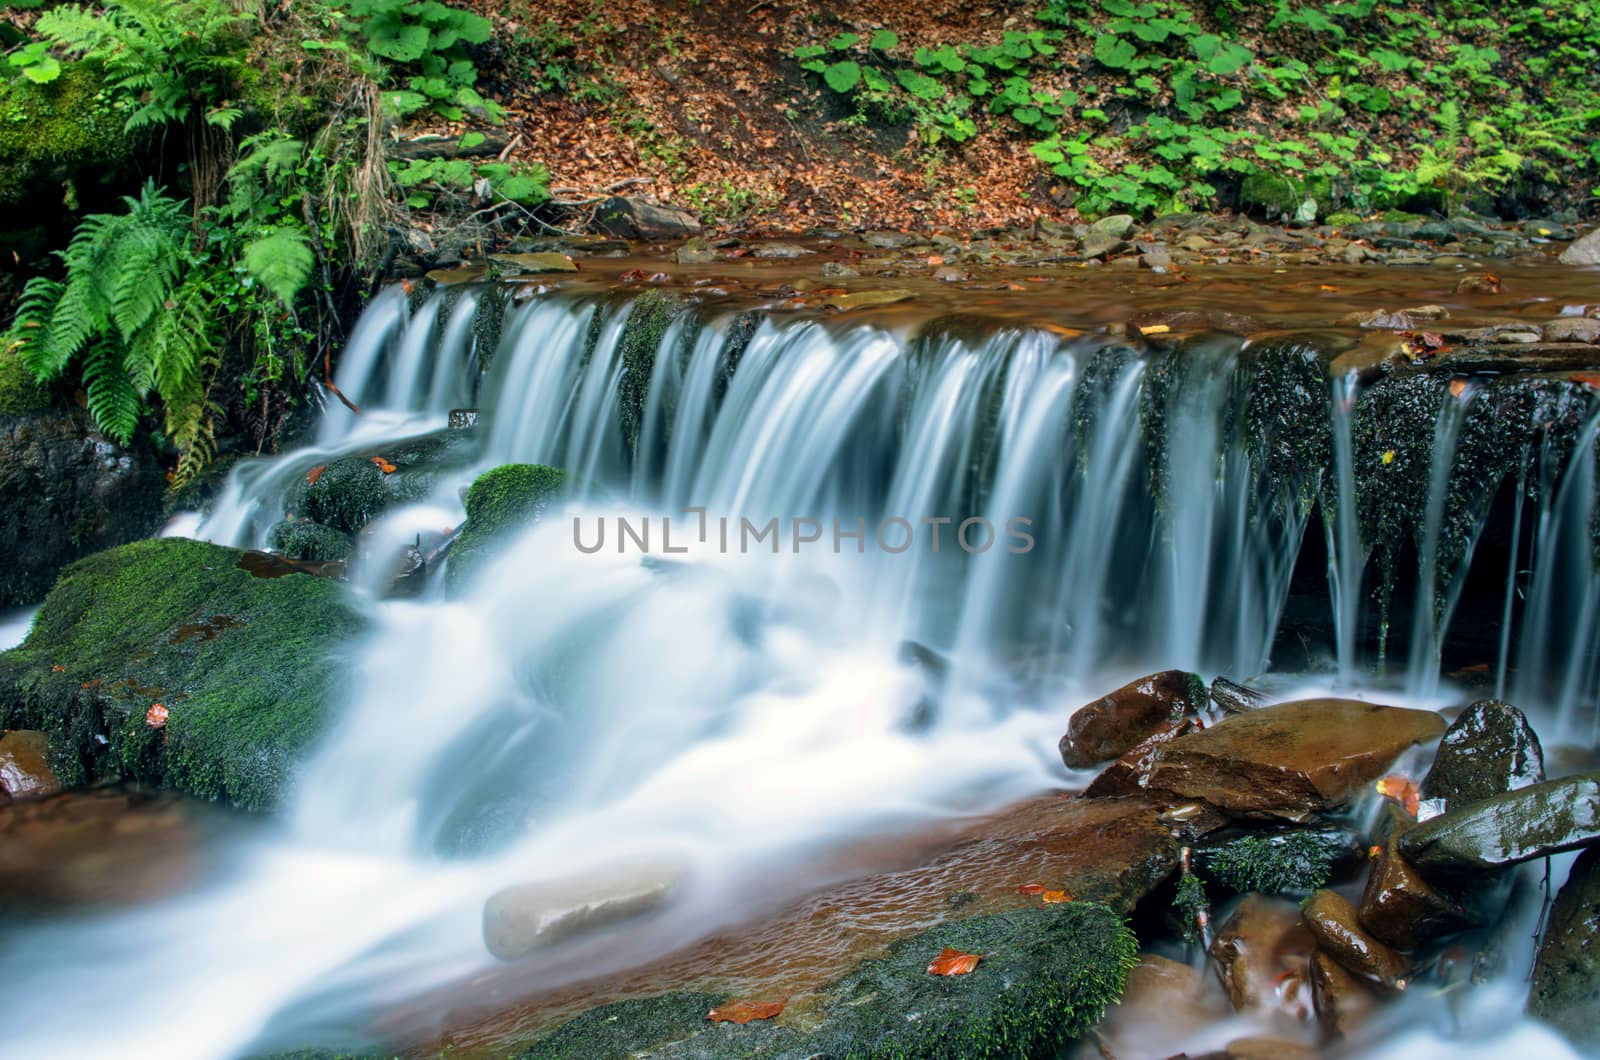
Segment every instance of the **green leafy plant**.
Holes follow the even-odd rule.
[[[384,102],[393,114],[402,118],[429,108],[447,120],[460,121],[470,114],[497,122],[503,115],[503,108],[477,93],[478,70],[466,50],[466,45],[486,42],[493,28],[485,17],[432,0],[351,0],[343,27],[344,35],[377,60],[386,79],[405,86],[385,92]]]

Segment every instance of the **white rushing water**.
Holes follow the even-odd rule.
[[[1108,344],[1028,329],[894,328],[803,319],[780,322],[681,314],[664,328],[638,405],[627,405],[629,305],[553,296],[507,310],[496,349],[480,347],[477,292],[430,298],[413,311],[398,288],[374,300],[344,355],[337,386],[362,414],[331,400],[316,442],[281,458],[243,463],[204,519],[174,528],[226,544],[262,546],[290,488],[314,466],[441,429],[452,407],[480,408],[476,455],[364,533],[352,583],[371,603],[374,630],[354,651],[348,700],[297,782],[276,830],[251,844],[203,889],[141,910],[12,933],[0,958],[0,979],[28,1017],[0,1046],[30,1056],[118,1055],[181,1058],[364,1040],[373,1014],[491,966],[479,929],[485,899],[507,885],[605,876],[624,857],[673,882],[666,907],[617,934],[602,933],[536,958],[548,982],[639,962],[817,886],[815,855],[845,842],[992,809],[1065,780],[1054,745],[1070,707],[1143,668],[1179,666],[1249,678],[1266,667],[1308,515],[1270,492],[1227,421],[1236,349],[1198,363],[1152,413],[1148,365]],[[482,470],[511,460],[564,466],[584,484],[573,507],[545,519],[450,600],[378,601],[388,564],[422,529],[460,520],[459,490]],[[1534,595],[1524,609],[1561,677],[1570,702],[1592,693],[1597,676],[1562,624],[1594,622],[1600,589],[1573,585],[1559,551],[1583,548],[1593,480],[1578,468],[1538,506]],[[1337,628],[1351,638],[1362,568],[1343,520],[1328,532],[1339,580]],[[618,516],[653,532],[654,556],[619,550]],[[950,660],[946,679],[902,658],[908,640]],[[1341,498],[1350,495],[1348,414],[1336,436]],[[746,527],[777,518],[779,539],[742,550]],[[1159,450],[1170,486],[1164,505],[1152,504],[1148,482]],[[593,555],[576,548],[573,521],[610,535]],[[1355,648],[1340,642],[1341,683],[1354,681]]]

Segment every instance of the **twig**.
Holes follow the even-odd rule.
[[[334,394],[341,402],[355,414],[359,416],[363,414],[361,409],[342,393],[342,392],[329,378],[325,378],[321,384]]]
[[[519,131],[499,154],[496,161],[504,162],[514,149],[522,143],[523,137]]]
[[[646,176],[635,176],[620,180],[604,186],[602,190],[608,193],[615,193],[626,188],[639,185],[654,183],[654,178]]]

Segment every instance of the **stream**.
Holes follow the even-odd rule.
[[[1073,708],[1140,673],[1174,667],[1300,692],[1440,708],[1497,692],[1530,713],[1548,747],[1593,751],[1600,722],[1600,580],[1590,554],[1600,402],[1591,402],[1574,447],[1533,462],[1543,488],[1475,517],[1460,564],[1434,564],[1458,514],[1447,502],[1470,407],[1498,378],[1487,370],[1445,401],[1436,426],[1415,578],[1441,591],[1397,593],[1381,650],[1372,595],[1382,573],[1355,533],[1354,373],[1309,385],[1274,373],[1328,360],[1316,334],[1350,311],[1449,299],[1450,270],[1269,275],[1186,290],[1183,305],[1248,311],[1260,321],[1248,336],[1208,330],[1173,359],[1136,355],[1113,322],[1167,309],[1177,295],[1157,277],[1056,277],[1047,291],[918,291],[906,304],[828,315],[801,304],[777,269],[695,289],[640,349],[636,296],[614,291],[622,260],[597,263],[576,281],[518,287],[500,314],[483,309],[498,294],[479,285],[378,293],[350,337],[335,381],[361,415],[331,400],[301,445],[277,457],[241,461],[206,510],[178,516],[166,533],[262,549],[295,486],[332,461],[449,434],[452,409],[477,409],[470,440],[361,534],[349,578],[374,624],[347,657],[348,693],[285,806],[270,822],[207,830],[205,863],[188,884],[131,908],[29,917],[4,929],[0,974],[19,1013],[0,1055],[91,1056],[186,1058],[249,1056],[318,1045],[504,1056],[516,1041],[495,1015],[583,982],[616,980],[717,934],[776,917],[819,888],[898,868],[954,830],[1043,793],[1082,787],[1093,773],[1064,770],[1055,745]],[[439,541],[464,518],[461,490],[483,471],[511,461],[561,466],[581,483],[570,498],[454,591],[434,571],[416,597],[386,594],[408,551]],[[648,915],[506,967],[484,951],[483,903],[511,884],[575,887],[637,873],[671,882],[667,898]],[[1411,998],[1385,1015],[1393,1029],[1375,1057],[1574,1056],[1558,1037],[1519,1014],[1531,945],[1465,1011],[1448,998]],[[1300,438],[1263,439],[1239,410],[1281,392],[1328,416],[1331,478],[1298,457]],[[1551,317],[1583,291],[1553,272],[1508,270],[1508,288],[1542,292],[1517,311]],[[1217,1046],[1230,1035],[1210,1011],[1159,1048]],[[799,980],[752,957],[728,981],[751,989]],[[31,613],[0,615],[0,647],[20,639]],[[1515,532],[1511,550],[1474,548],[1485,529]],[[621,520],[654,536],[624,548]],[[469,985],[494,981],[493,1002],[475,1001]],[[748,539],[776,519],[777,539]]]

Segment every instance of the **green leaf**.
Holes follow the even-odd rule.
[[[869,49],[881,51],[887,51],[897,46],[899,42],[899,35],[892,30],[880,29],[874,32],[869,41]]]
[[[1112,69],[1126,69],[1130,67],[1137,53],[1136,47],[1113,34],[1102,34],[1096,40],[1094,51],[1095,58],[1103,65]]]
[[[834,63],[828,67],[824,73],[824,79],[827,85],[836,92],[844,94],[853,90],[861,81],[861,67],[854,61],[847,60]]]
[[[850,49],[861,40],[860,34],[845,32],[836,36],[829,41],[829,47],[835,51],[844,51]]]
[[[385,25],[368,38],[368,47],[373,53],[397,62],[411,62],[421,57],[427,50],[430,38],[429,32],[425,27],[394,22]]]
[[[461,150],[470,149],[478,146],[484,143],[486,138],[482,133],[476,132],[468,132],[461,137],[458,145]]]
[[[937,80],[910,69],[897,70],[897,78],[903,88],[917,98],[925,100],[937,99],[943,96],[944,90]]]
[[[33,64],[24,67],[22,71],[24,77],[31,82],[38,84],[45,84],[56,80],[62,72],[61,64],[53,57],[47,56]]]
[[[246,270],[287,307],[292,308],[295,297],[309,280],[315,260],[305,233],[297,228],[279,227],[245,245],[242,256]]]

